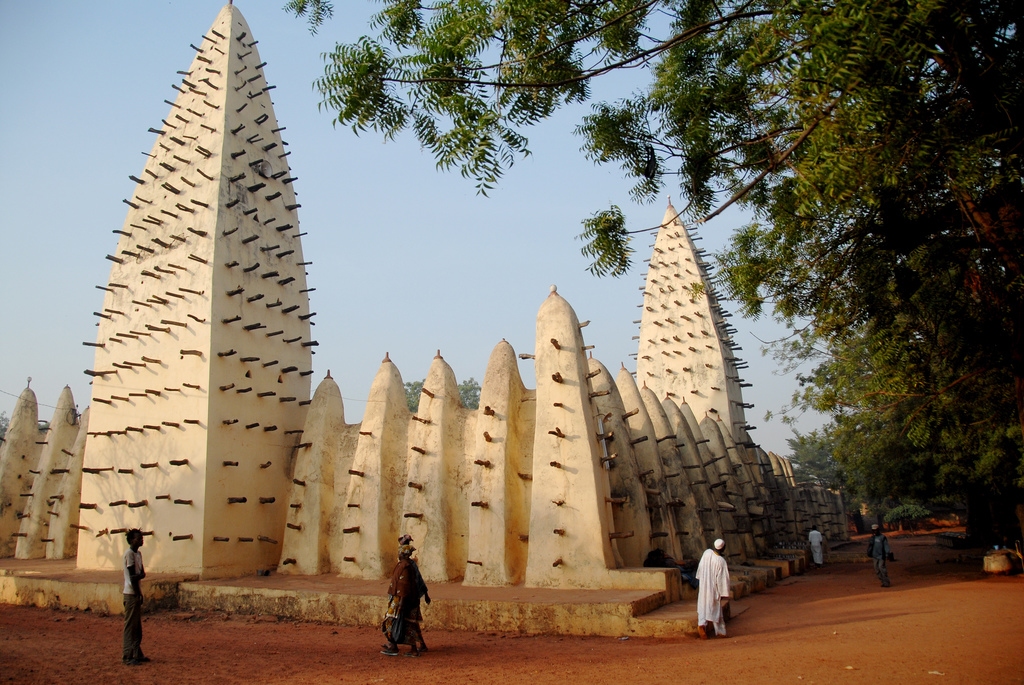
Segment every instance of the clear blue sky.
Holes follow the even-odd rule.
[[[483,376],[492,347],[505,337],[518,352],[532,352],[535,314],[552,283],[589,325],[583,332],[596,357],[614,372],[622,361],[632,370],[644,264],[650,240],[639,237],[634,272],[618,280],[591,277],[577,239],[581,219],[615,202],[623,208],[633,229],[659,224],[666,205],[638,206],[628,200],[628,185],[615,167],[598,167],[584,159],[572,131],[587,107],[567,111],[528,133],[534,155],[517,163],[490,197],[475,195],[474,184],[455,173],[441,173],[411,135],[387,144],[371,132],[358,137],[321,111],[312,83],[323,71],[321,54],[368,31],[367,20],[379,3],[357,0],[337,2],[336,16],[312,37],[303,22],[279,9],[283,2],[238,1],[258,41],[285,140],[290,143],[303,239],[316,322],[315,384],[329,369],[342,388],[348,420],[360,418],[372,378],[387,351],[407,381],[423,378],[438,348],[460,379]],[[146,130],[166,116],[179,70],[188,69],[198,43],[222,5],[214,1],[0,2],[0,201],[3,236],[0,264],[3,322],[0,326],[0,410],[10,413],[28,375],[41,403],[53,406],[64,384],[70,384],[80,409],[88,405],[92,351],[80,343],[95,340],[95,316],[110,269],[104,255],[113,249],[133,186],[128,174],[139,174],[154,137]],[[760,342],[783,333],[768,321],[749,322],[734,316],[743,357],[750,362],[746,400],[757,406],[746,415],[758,429],[752,436],[765,447],[785,455],[791,430],[777,419],[764,421],[765,410],[778,411],[789,399],[796,381],[775,374],[777,363],[761,354]],[[701,245],[714,251],[741,220],[733,212],[700,229]],[[600,96],[612,100],[642,86],[647,72],[637,71],[601,87]],[[527,386],[533,386],[533,364],[525,361],[520,368]],[[803,417],[800,430],[811,430],[822,418]],[[41,406],[40,417],[49,420],[52,410]]]

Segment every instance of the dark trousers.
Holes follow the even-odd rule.
[[[887,565],[885,557],[880,558],[874,558],[874,567],[876,574],[880,580],[883,587],[890,587],[890,582],[887,570]]]
[[[142,607],[137,595],[124,594],[123,598],[124,602],[124,612],[123,651],[122,658],[124,662],[142,659],[144,655],[141,649],[142,631]]]

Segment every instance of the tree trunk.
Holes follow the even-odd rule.
[[[1017,503],[1015,510],[1020,528],[1021,536],[1020,540],[1024,543],[1024,503]]]
[[[993,528],[993,520],[991,508],[991,492],[973,485],[968,487],[967,500],[967,511],[966,534],[972,544],[986,544],[991,537]]]

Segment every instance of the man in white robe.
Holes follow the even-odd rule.
[[[816,526],[813,525],[808,537],[813,559],[815,566],[823,566],[823,546],[822,548],[823,537],[821,533],[817,530]]]
[[[714,541],[714,549],[705,550],[698,565],[697,576],[699,582],[697,608],[698,631],[701,639],[708,639],[707,624],[711,622],[716,636],[726,636],[726,631],[722,605],[728,602],[730,594],[730,580],[728,566],[724,554],[725,542],[721,538]]]

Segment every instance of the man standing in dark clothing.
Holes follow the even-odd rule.
[[[881,532],[878,525],[874,524],[872,527],[872,536],[869,542],[867,550],[867,555],[873,559],[875,571],[881,582],[881,587],[890,587],[890,582],[887,570],[887,561],[895,561],[894,557],[887,539]]]
[[[139,583],[145,576],[142,554],[140,550],[144,543],[143,536],[139,529],[130,529],[126,535],[129,548],[125,553],[123,559],[124,582],[123,595],[125,621],[123,635],[123,651],[122,658],[125,665],[134,666],[151,660],[141,651],[142,629],[141,615],[144,596]]]

